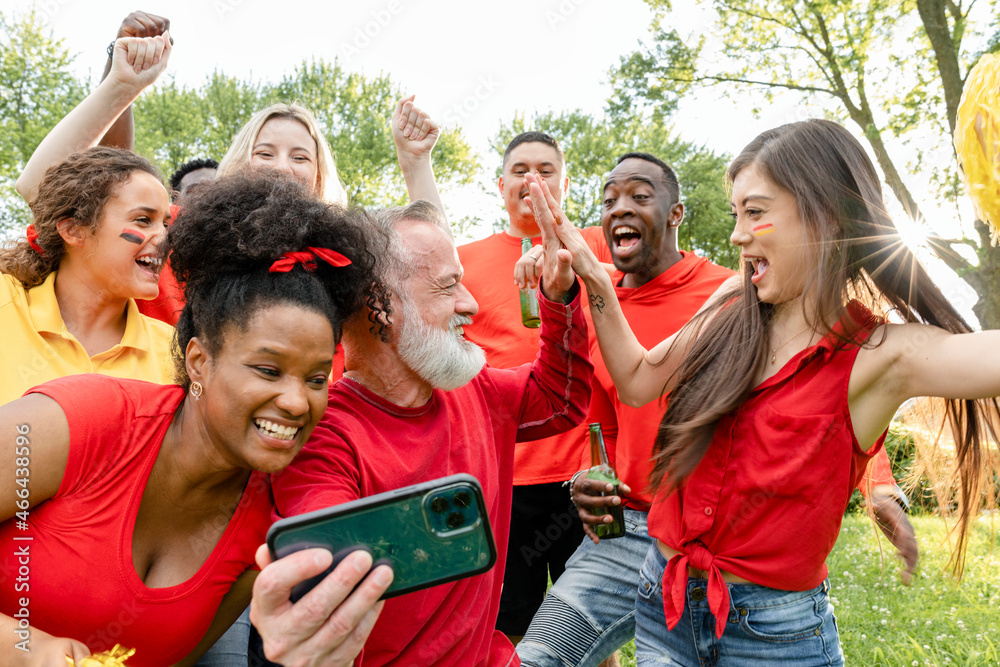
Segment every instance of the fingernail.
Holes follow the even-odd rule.
[[[393,577],[393,571],[388,567],[379,567],[373,574],[373,579],[376,584],[380,586],[384,586],[390,583]]]
[[[354,557],[354,566],[357,572],[362,573],[366,572],[371,568],[372,562],[370,555],[366,551],[361,551]]]
[[[318,566],[327,567],[332,561],[332,556],[328,551],[324,550],[320,550],[315,553],[314,558],[314,563]]]

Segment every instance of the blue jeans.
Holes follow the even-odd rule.
[[[250,631],[249,606],[234,623],[205,654],[196,664],[197,667],[248,667],[248,647]]]
[[[635,594],[639,579],[639,570],[652,542],[647,531],[647,513],[625,508],[626,535],[622,537],[603,541],[595,545],[587,536],[567,562],[565,570],[551,588],[516,651],[523,665],[534,667],[592,667],[599,664],[632,638],[635,632]]]
[[[640,583],[636,600],[636,659],[639,666],[689,666],[704,667],[748,665],[779,665],[800,667],[844,664],[827,581],[812,590],[797,592],[782,591],[753,584],[727,584],[731,598],[731,607],[724,634],[718,640],[715,635],[715,619],[708,607],[705,579],[688,579],[684,613],[673,631],[667,631],[663,604],[662,579],[667,560],[653,544],[640,571]]]

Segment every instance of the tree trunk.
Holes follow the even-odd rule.
[[[983,329],[1000,329],[1000,248],[990,245],[990,233],[989,226],[984,222],[977,220],[974,225],[979,236],[980,246],[978,252],[979,266],[969,270],[974,274],[980,285],[977,291],[979,299],[973,307],[973,311]],[[975,286],[965,275],[959,274],[964,279]]]
[[[957,112],[964,84],[958,58],[958,53],[948,21],[946,4],[945,0],[917,0],[917,8],[926,33],[931,43],[943,87],[948,121],[951,134],[954,135]]]

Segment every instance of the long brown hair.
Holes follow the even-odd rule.
[[[33,223],[38,236],[35,243],[42,249],[43,255],[36,251],[25,238],[18,239],[0,250],[0,272],[13,275],[27,289],[41,284],[50,273],[57,270],[66,250],[63,239],[57,228],[58,222],[70,218],[75,225],[87,228],[93,233],[99,225],[105,205],[117,187],[128,181],[132,174],[137,171],[149,173],[162,182],[162,176],[148,160],[129,151],[113,148],[97,147],[73,154],[64,161],[49,168],[45,173],[39,185],[37,194],[29,204],[33,215]]]
[[[848,298],[856,298],[883,316],[891,309],[907,322],[924,322],[958,334],[972,330],[932,281],[906,245],[883,206],[881,186],[876,171],[858,141],[839,124],[819,119],[785,125],[765,132],[753,140],[731,164],[726,174],[730,185],[739,173],[752,165],[795,198],[805,231],[807,248],[814,249],[816,259],[803,291],[816,294],[815,310],[803,314],[816,332],[830,334],[833,324],[845,315]],[[767,358],[773,306],[760,301],[750,279],[753,268],[743,265],[744,284],[721,299],[717,308],[705,310],[690,325],[704,328],[672,379],[676,381],[656,440],[651,486],[676,489],[700,462],[710,444],[719,421],[746,401]],[[999,410],[995,400],[947,400],[947,417],[955,438],[960,487],[960,533],[955,565],[961,571],[968,525],[979,509],[983,454],[980,448],[988,429],[996,439],[989,417]]]

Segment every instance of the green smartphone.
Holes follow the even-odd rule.
[[[317,584],[348,554],[358,549],[370,551],[376,564],[387,563],[394,569],[394,579],[383,599],[486,572],[495,564],[497,553],[480,484],[476,478],[467,474],[457,474],[277,521],[268,531],[267,542],[273,560],[306,548],[323,547],[334,553],[334,562],[327,571],[296,586],[292,593],[293,603]]]

